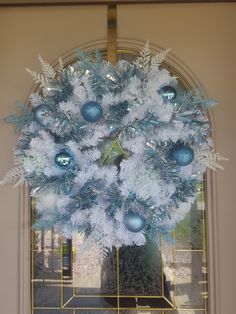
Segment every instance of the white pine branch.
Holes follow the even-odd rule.
[[[93,247],[95,244],[99,255],[99,262],[102,263],[110,251],[110,250],[103,241],[105,238],[105,237],[104,233],[100,230],[96,228],[93,231],[84,242],[80,247],[79,251],[79,255],[83,254],[84,252],[88,251],[88,249]]]
[[[41,55],[38,55],[38,58],[40,62],[43,75],[47,78],[50,79],[54,79],[56,74],[56,73],[52,66],[42,59]]]
[[[171,49],[167,49],[162,51],[156,55],[152,57],[151,58],[151,68],[157,67],[158,68],[164,60]]]
[[[15,151],[13,157],[13,162],[15,166],[20,167],[21,163],[21,161],[19,157],[17,155],[17,151]]]
[[[217,170],[218,169],[222,170],[224,169],[222,165],[218,162],[221,161],[226,161],[229,159],[224,157],[219,153],[214,152],[214,150],[204,150],[198,149],[195,151],[195,155],[199,161],[201,163],[205,166],[213,170]]]
[[[49,83],[47,78],[42,74],[38,73],[27,68],[26,67],[26,71],[31,75],[33,79],[36,84],[39,84],[42,89],[43,95],[46,95],[48,91],[49,87]]]
[[[151,52],[149,47],[149,43],[148,41],[142,49],[141,49],[140,53],[140,57],[137,57],[134,63],[141,68],[142,68],[143,72],[146,73],[148,72],[150,65],[151,56]]]
[[[0,185],[3,185],[9,183],[14,185],[14,187],[24,184],[25,181],[20,167],[17,167],[10,169],[2,179],[0,182]]]
[[[62,59],[60,57],[58,61],[58,66],[56,72],[60,77],[64,72],[65,71]]]

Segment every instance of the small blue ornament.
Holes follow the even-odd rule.
[[[56,154],[55,158],[55,162],[58,166],[62,168],[66,168],[69,167],[73,159],[73,158],[70,153],[64,150]]]
[[[87,122],[91,122],[93,123],[99,121],[103,114],[103,111],[101,106],[98,102],[92,101],[88,101],[90,102],[85,103],[81,109],[81,113],[83,117]]]
[[[146,222],[144,218],[138,214],[131,212],[129,212],[124,215],[124,223],[127,229],[132,232],[138,232],[142,230],[145,226]]]
[[[51,124],[52,120],[52,112],[49,106],[45,104],[43,104],[36,107],[33,112],[34,114],[34,118],[36,121],[36,122],[45,126],[49,126]]]
[[[186,166],[192,162],[194,158],[194,153],[192,149],[192,148],[187,145],[183,144],[178,144],[174,147],[173,147],[170,153],[170,159],[174,160],[178,166]]]
[[[164,100],[165,101],[170,101],[175,99],[177,94],[175,89],[171,86],[167,85],[167,86],[162,87],[158,92],[162,97]]]

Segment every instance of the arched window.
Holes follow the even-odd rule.
[[[185,216],[183,220],[178,223],[173,233],[173,244],[160,239],[160,246],[159,251],[150,244],[140,247],[123,248],[118,251],[114,249],[104,260],[101,266],[98,261],[96,250],[88,251],[81,260],[77,257],[76,250],[83,241],[83,236],[75,234],[72,239],[64,238],[53,229],[46,231],[33,230],[31,234],[31,298],[32,314],[96,314],[100,313],[107,314],[173,314],[205,314],[207,309],[207,278],[205,204],[205,193],[206,187],[204,177],[199,187],[198,196],[190,211]],[[193,85],[168,61],[162,65],[179,78],[183,88],[192,89]],[[136,49],[118,49],[118,59],[132,60],[137,54]],[[32,199],[31,206],[32,214],[31,219],[32,223],[38,219],[34,209],[34,203]],[[68,66],[72,67],[76,59],[68,55]]]

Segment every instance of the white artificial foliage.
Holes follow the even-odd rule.
[[[62,207],[63,208],[65,212],[66,210],[66,206],[71,202],[71,198],[67,195],[60,195],[60,196],[57,201],[57,206],[59,211]]]
[[[161,179],[156,172],[150,172],[146,167],[140,155],[137,158],[136,154],[134,157],[130,157],[129,159],[122,162],[121,165],[120,178],[122,179],[122,183],[120,187],[121,193],[126,197],[128,197],[130,193],[135,193],[139,197],[145,200],[151,198],[155,203],[158,206],[162,204],[163,205],[169,202],[169,198],[175,191],[175,185],[172,183],[168,184]]]
[[[137,102],[139,98],[139,95],[142,84],[140,80],[136,77],[133,77],[119,96],[120,100],[122,101],[126,100],[129,102]],[[117,101],[118,103],[117,95],[115,99],[117,104]],[[142,101],[140,100],[139,100],[140,102]]]
[[[115,218],[116,220],[116,226],[117,226],[116,230],[116,234],[117,238],[119,241],[117,244],[118,248],[119,247],[123,245],[131,246],[135,244],[136,245],[143,245],[147,242],[146,241],[145,237],[142,231],[135,233],[131,232],[125,228],[123,221],[123,215],[122,211],[117,211]]]
[[[130,110],[128,114],[123,118],[123,123],[126,124],[130,124],[136,120],[142,120],[145,116],[147,112],[147,110],[145,106],[144,105],[134,104],[134,105]]]
[[[78,210],[76,211],[75,211],[71,217],[71,221],[72,225],[76,228],[76,226],[78,226],[87,222],[89,218],[89,210],[84,210],[82,211]]]
[[[189,197],[188,201],[181,204],[180,207],[171,212],[171,218],[168,217],[163,220],[162,223],[162,224],[171,227],[169,228],[173,228],[176,224],[177,223],[183,219],[190,210],[193,202],[194,200],[190,198]]]
[[[109,134],[109,132],[106,126],[104,125],[100,125],[100,124],[96,126],[96,131],[94,132],[91,131],[82,141],[83,148],[84,147],[92,147],[96,146],[101,142],[105,139],[104,138],[108,136]]]
[[[122,145],[125,148],[133,153],[137,156],[138,154],[142,159],[142,155],[146,147],[146,144],[147,140],[144,136],[140,136],[133,139],[129,139],[123,140]]]
[[[64,67],[63,62],[61,58],[59,58],[58,63],[57,70],[56,68],[56,73],[58,76],[62,76],[65,70]]]
[[[195,136],[195,132],[192,128],[191,130],[188,125],[184,125],[184,123],[180,121],[176,121],[172,123],[172,124],[164,126],[161,128],[157,129],[155,135],[156,133],[157,139],[156,137],[157,142],[164,142],[171,141],[175,143],[179,141],[181,142],[185,142],[190,136],[194,137]]]
[[[39,84],[40,87],[44,96],[46,96],[48,92],[50,89],[50,85],[47,77],[46,77],[42,74],[38,73],[27,68],[26,67],[26,71],[31,75],[33,79],[36,84]]]
[[[46,190],[48,191],[45,191],[38,196],[37,201],[38,206],[45,209],[46,208],[50,210],[52,209],[52,210],[56,208],[57,206],[58,194],[51,190]]]
[[[192,176],[193,174],[194,176],[193,167],[193,163],[192,163],[188,165],[180,168],[179,172],[179,176],[183,178],[187,178]]]
[[[92,88],[90,83],[89,82],[89,77],[85,75],[83,77],[79,77],[79,78],[76,77],[72,79],[71,83],[74,87],[74,96],[77,101],[79,105],[81,105],[88,101],[96,100],[96,96],[95,96]]]
[[[101,248],[107,248],[111,250],[115,242],[115,247],[120,247],[123,245],[129,246],[136,245],[144,245],[146,241],[143,232],[134,233],[127,230],[123,223],[123,213],[120,211],[117,212],[113,220],[108,220],[103,208],[99,206],[93,208],[91,212],[89,220],[95,231],[95,234],[104,235],[98,239],[96,236],[96,242],[97,240]]]
[[[42,174],[47,164],[45,157],[41,156],[33,156],[28,152],[26,152],[22,162],[23,164],[23,166],[27,174],[36,173],[34,174],[38,175]]]
[[[77,105],[72,101],[68,101],[66,102],[60,102],[59,105],[60,110],[64,112],[64,113],[68,113],[77,114],[80,112],[80,109],[78,105]]]
[[[28,128],[29,132],[34,133],[38,133],[40,129],[39,125],[35,122],[31,122]]]
[[[19,107],[23,113],[19,119],[16,115],[9,116],[9,122],[15,124],[22,131],[15,155],[15,167],[8,172],[0,184],[11,183],[17,185],[26,182],[32,187],[31,194],[36,200],[36,209],[41,216],[35,227],[54,228],[67,237],[72,237],[75,232],[80,233],[79,248],[80,255],[94,248],[102,261],[113,247],[145,245],[147,236],[155,238],[156,232],[165,235],[186,215],[195,199],[197,184],[202,181],[203,174],[207,167],[214,170],[223,168],[218,162],[226,159],[212,149],[213,145],[209,137],[209,125],[206,114],[212,102],[204,99],[198,103],[197,93],[193,96],[180,89],[176,78],[166,69],[161,66],[169,50],[165,50],[152,57],[148,41],[133,64],[123,60],[113,66],[107,61],[100,61],[97,54],[91,63],[89,54],[81,52],[79,62],[65,68],[60,58],[56,70],[39,56],[42,74],[27,69],[41,89],[41,93],[33,93],[30,98],[33,109],[44,105],[43,112],[39,112],[39,116],[25,108]],[[194,151],[194,158],[191,163],[184,166],[169,153],[182,142]],[[96,122],[88,119],[81,114],[82,107],[91,100],[100,104],[102,114]],[[137,214],[146,224],[140,232],[130,232],[125,219],[131,213]],[[56,161],[55,156],[62,151],[67,153],[71,156],[69,164],[59,165]],[[162,87],[170,86],[176,89],[176,97],[172,100],[163,94]],[[90,106],[91,113],[96,114],[96,106]]]
[[[162,63],[171,49],[169,49],[171,48],[164,50],[155,55],[156,56],[151,57],[151,68],[159,68],[159,67]]]
[[[162,98],[158,95],[158,90],[163,86],[176,83],[175,78],[171,77],[168,71],[163,69],[158,72],[150,72],[149,76],[150,76],[146,87],[148,91],[148,95],[145,95],[140,85],[140,80],[135,81],[135,80],[131,83],[123,93],[127,92],[126,93],[125,98],[132,101],[133,105],[128,114],[124,117],[123,122],[125,124],[130,124],[136,120],[140,120],[144,119],[147,114],[151,112],[161,121],[165,122],[169,122],[172,116],[173,112],[173,105],[169,104],[164,104]],[[132,97],[128,97],[129,94]]]
[[[147,87],[149,91],[150,89],[150,93],[154,94],[157,93],[160,88],[166,85],[176,85],[177,82],[176,77],[172,76],[167,69],[162,69],[158,72],[154,71],[156,70],[151,70],[148,74],[148,76]]]
[[[205,166],[213,170],[217,170],[218,169],[222,170],[224,169],[222,165],[218,162],[221,161],[227,161],[228,159],[224,157],[219,153],[216,153],[213,149],[211,150],[207,150],[195,148],[195,155],[196,157],[199,161],[201,163]]]
[[[118,103],[118,104],[123,101],[122,96],[122,95],[115,96],[111,93],[107,93],[102,97],[101,104],[103,109],[103,113],[106,114],[108,110],[111,105],[112,103],[113,105]]]
[[[30,96],[30,101],[33,106],[33,107],[37,107],[42,104],[42,99],[40,95],[38,94],[40,93],[32,93]]]
[[[40,136],[31,139],[30,145],[29,149],[25,151],[25,156],[22,161],[22,162],[27,173],[32,173],[36,172],[39,176],[41,172],[48,176],[58,175],[62,173],[62,170],[54,166],[56,165],[54,160],[55,156],[55,152],[58,152],[62,146],[60,144],[56,144],[50,135],[45,130],[40,130],[38,135]]]
[[[83,86],[79,85],[76,85],[74,89],[74,92],[75,98],[78,102],[79,103],[83,104],[84,103],[85,103],[89,96],[86,90]]]
[[[80,151],[77,153],[78,163],[81,168],[87,167],[94,163],[97,160],[101,157],[101,152],[96,148],[92,149],[91,150],[82,152]]]
[[[173,113],[173,106],[169,104],[162,104],[158,109],[156,113],[160,121],[165,122],[169,122],[172,117]]]
[[[24,175],[22,171],[22,168],[18,166],[18,167],[13,168],[9,170],[6,174],[0,181],[0,185],[9,184],[13,184],[14,187],[21,185],[25,183]]]
[[[78,165],[82,168],[88,167],[93,163],[100,158],[101,154],[101,153],[97,148],[91,149],[88,151],[81,152],[80,147],[76,142],[72,141],[70,141],[66,144],[73,153],[76,161]]]
[[[140,53],[140,57],[137,57],[135,61],[135,64],[142,69],[145,74],[148,72],[150,65],[151,56],[151,52],[149,46],[149,42],[146,42],[145,46],[141,49]]]
[[[44,60],[42,58],[40,54],[38,57],[38,58],[40,62],[42,71],[43,74],[46,78],[51,79],[55,78],[56,74],[56,73],[53,67]]]

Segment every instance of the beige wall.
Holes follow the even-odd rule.
[[[225,4],[138,5],[118,6],[118,35],[122,42],[131,42],[148,40],[152,43],[165,48],[171,47],[174,55],[184,63],[198,78],[208,95],[218,99],[221,105],[215,108],[212,113],[214,121],[217,150],[231,159],[225,167],[225,171],[217,173],[215,184],[216,207],[212,208],[218,220],[218,234],[217,245],[219,254],[220,286],[220,292],[217,298],[220,302],[219,314],[231,314],[235,312],[234,289],[236,278],[235,271],[236,257],[234,239],[236,239],[235,223],[236,219],[235,192],[234,180],[236,176],[235,166],[236,148],[235,142],[236,130],[235,122],[236,114],[236,105],[234,99],[236,88],[235,70],[236,66],[236,4]],[[0,117],[6,116],[9,112],[14,110],[14,101],[18,99],[24,101],[32,88],[31,78],[24,70],[26,66],[33,69],[38,70],[37,56],[38,52],[50,62],[54,61],[58,56],[63,55],[69,50],[91,41],[102,41],[106,39],[106,7],[72,6],[74,7],[40,8],[0,8],[0,15]],[[0,187],[1,211],[0,228],[1,272],[0,295],[0,312],[14,314],[19,313],[18,297],[19,293],[19,232],[28,227],[19,222],[19,191],[8,186]],[[12,128],[0,122],[0,149],[1,153],[0,176],[12,165],[12,151],[16,138]]]

